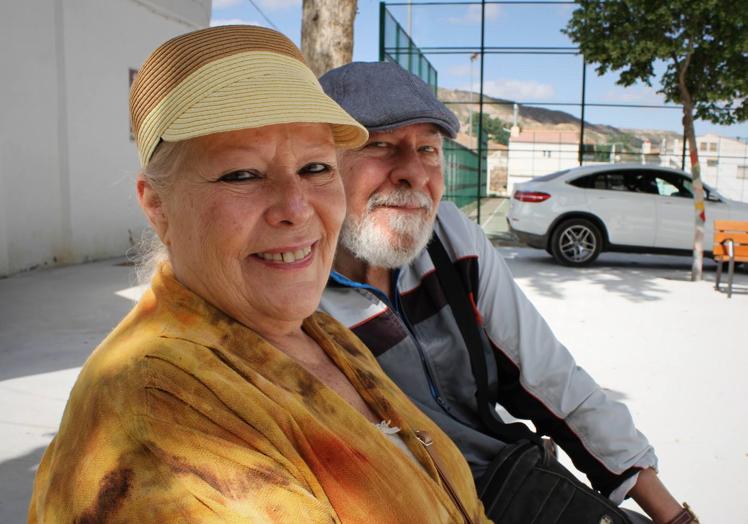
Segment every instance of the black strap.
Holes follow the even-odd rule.
[[[514,443],[523,439],[539,442],[540,438],[521,422],[507,423],[500,418],[495,409],[497,398],[489,393],[488,374],[483,342],[478,327],[473,306],[468,299],[468,295],[460,277],[438,236],[435,232],[427,248],[436,270],[437,277],[457,323],[469,353],[472,371],[477,385],[476,395],[479,415],[484,424],[497,438],[507,443]]]

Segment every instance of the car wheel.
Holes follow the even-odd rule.
[[[564,221],[556,227],[551,238],[551,252],[555,260],[561,264],[569,266],[585,266],[593,262],[598,256],[602,247],[602,236],[599,228],[592,222],[585,219],[578,218]]]

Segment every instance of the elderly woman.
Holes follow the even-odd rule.
[[[36,477],[29,522],[377,522],[432,523],[486,521],[469,470],[456,447],[383,374],[372,355],[343,326],[315,311],[329,272],[346,202],[336,164],[336,147],[357,147],[366,140],[366,131],[325,95],[294,44],[278,33],[254,26],[209,28],[175,38],[158,48],[144,64],[131,91],[130,110],[143,170],[137,181],[137,194],[145,214],[169,253],[140,302],[88,359],[72,392],[58,433],[44,455]]]

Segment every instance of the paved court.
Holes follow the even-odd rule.
[[[594,267],[576,270],[555,265],[544,251],[502,246],[500,251],[507,260],[520,285],[578,359],[613,396],[628,403],[638,423],[659,451],[662,476],[678,497],[690,502],[706,523],[748,523],[748,499],[744,494],[748,479],[748,419],[746,413],[748,354],[744,325],[748,320],[748,274],[738,274],[732,300],[712,289],[713,265],[708,263],[704,282],[688,282],[688,258],[603,254]],[[0,523],[24,522],[34,472],[44,448],[55,433],[71,386],[85,357],[131,307],[134,283],[131,270],[120,259],[23,273],[0,281],[0,442]]]

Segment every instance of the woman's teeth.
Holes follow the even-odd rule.
[[[295,251],[291,251],[279,253],[258,253],[257,256],[268,261],[289,263],[301,260],[307,257],[311,252],[311,246],[302,248]]]

